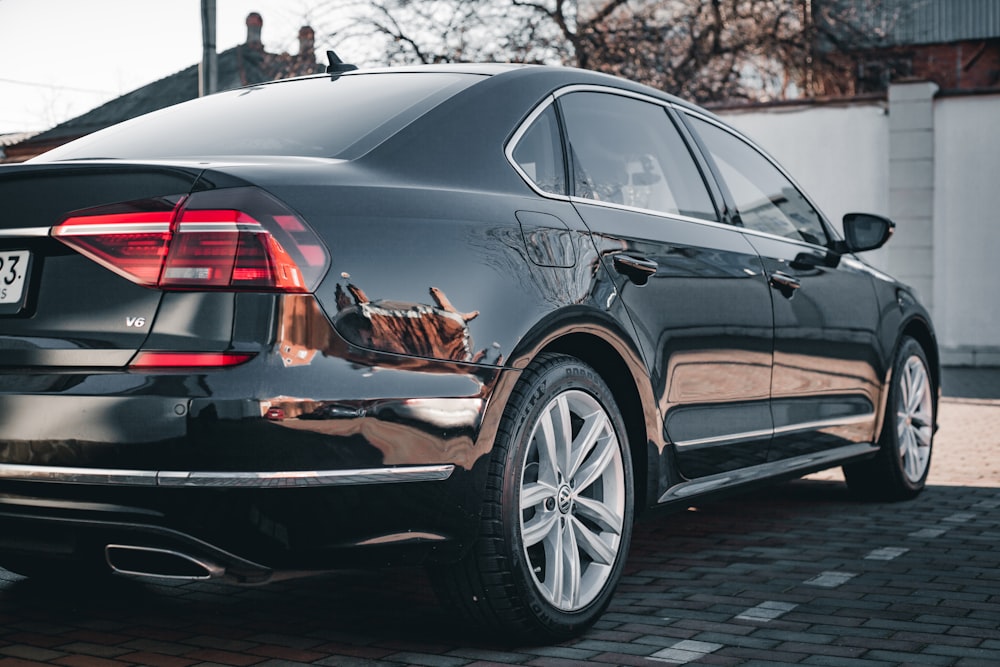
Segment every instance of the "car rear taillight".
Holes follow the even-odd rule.
[[[142,369],[183,368],[218,368],[238,365],[248,361],[255,355],[247,353],[221,352],[172,352],[140,351],[130,363],[131,367]]]
[[[248,187],[200,192],[189,195],[120,203],[73,212],[52,230],[52,236],[109,269],[139,284],[164,289],[194,289],[308,292],[314,289],[328,266],[328,254],[314,233],[293,213],[271,196],[255,188]]]

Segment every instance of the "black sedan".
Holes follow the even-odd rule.
[[[509,636],[557,638],[580,632],[600,617],[621,575],[635,518],[657,508],[684,508],[711,495],[842,465],[850,487],[867,496],[901,500],[921,492],[928,474],[940,381],[937,347],[929,316],[910,289],[859,260],[856,253],[881,246],[894,224],[875,215],[848,214],[841,236],[783,169],[749,140],[709,113],[662,92],[609,76],[567,68],[459,65],[331,73],[221,93],[134,119],[0,172],[0,566],[31,576],[127,575],[260,582],[297,573],[363,565],[426,564],[447,597],[477,622]]]

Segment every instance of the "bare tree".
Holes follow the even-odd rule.
[[[369,2],[327,0],[321,4],[328,17],[337,17],[340,23],[327,31],[331,39],[363,62],[386,64],[485,61],[567,64],[624,76],[700,102],[773,99],[816,94],[853,94],[854,61],[844,54],[879,37],[871,17],[881,0],[373,0]]]
[[[325,0],[311,12],[314,22],[327,34],[328,40],[355,62],[380,65],[421,64],[448,62],[495,62],[560,63],[569,62],[560,34],[552,23],[533,9],[508,0],[373,0],[369,2],[353,0]]]

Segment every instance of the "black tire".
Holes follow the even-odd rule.
[[[879,442],[880,450],[875,458],[843,466],[845,478],[850,489],[866,499],[893,501],[913,498],[924,488],[930,468],[934,429],[936,421],[937,395],[925,352],[916,340],[906,337],[901,342],[894,361],[882,430]]]
[[[633,520],[633,473],[624,423],[608,386],[593,369],[571,356],[543,354],[523,372],[506,407],[494,445],[482,512],[479,537],[468,555],[459,564],[433,568],[430,574],[445,598],[482,629],[509,642],[561,640],[579,634],[594,623],[608,606],[627,558]],[[568,442],[559,438],[569,424],[569,446],[591,443],[560,461],[551,461],[549,443]]]

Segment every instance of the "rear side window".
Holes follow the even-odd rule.
[[[553,105],[548,107],[532,123],[518,142],[512,153],[513,159],[525,176],[545,193],[566,195],[565,169],[558,123]]]
[[[627,207],[718,221],[714,206],[697,164],[664,108],[656,104],[618,95],[592,92],[575,92],[560,97],[560,103],[567,132],[573,177],[573,194],[577,197],[622,205]]]
[[[788,178],[757,150],[735,135],[699,118],[691,117],[692,122],[715,162],[734,200],[743,226],[749,229],[824,246],[828,239],[819,214]]]
[[[124,159],[261,155],[341,158],[350,159],[360,156],[454,94],[482,79],[481,75],[443,72],[396,72],[321,77],[254,86],[216,94],[154,112],[98,132],[44,154],[38,161],[105,158]]]

